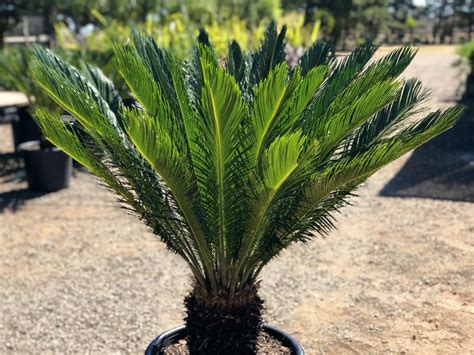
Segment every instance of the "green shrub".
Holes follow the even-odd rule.
[[[472,74],[474,74],[474,41],[470,41],[472,42],[468,42],[461,46],[458,50],[458,54],[465,58],[467,61],[469,65],[471,75]]]
[[[14,47],[12,48],[5,48],[0,51],[0,85],[1,85],[8,90],[19,91],[24,93],[27,97],[31,107],[39,107],[54,112],[58,112],[59,108],[49,96],[34,83],[30,68],[33,51],[31,47]]]

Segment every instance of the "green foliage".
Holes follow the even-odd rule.
[[[470,41],[458,48],[458,54],[464,58],[468,62],[471,74],[474,74],[474,41]]]
[[[134,27],[152,36],[159,46],[166,49],[179,59],[183,59],[192,54],[190,50],[201,27],[205,26],[207,31],[212,39],[213,47],[218,55],[224,57],[227,52],[229,41],[234,39],[245,52],[257,48],[265,33],[265,29],[271,18],[276,18],[280,26],[286,25],[288,30],[286,37],[289,44],[297,48],[310,46],[319,36],[320,20],[306,23],[304,13],[295,11],[283,13],[277,12],[274,17],[263,16],[252,22],[244,16],[239,17],[236,12],[224,13],[218,17],[212,16],[207,20],[196,20],[186,11],[175,12],[171,6],[168,13],[157,16],[149,16],[146,21],[141,21],[134,23]],[[87,36],[78,40],[70,29],[62,23],[57,23],[54,28],[58,46],[64,52],[63,56],[74,65],[79,59],[96,64],[102,68],[107,75],[112,77],[115,83],[116,75],[111,58],[111,42],[124,42],[131,35],[129,26],[115,19],[110,19],[93,8],[92,13],[101,26]]]
[[[33,52],[31,48],[27,47],[16,47],[12,48],[6,48],[0,51],[0,85],[9,90],[22,91],[28,98],[31,107],[40,107],[55,113],[60,108],[53,102],[49,96],[34,83],[30,68]]]
[[[361,47],[339,62],[333,60],[331,46],[317,42],[307,52],[295,68],[288,67],[284,60],[284,29],[278,32],[273,23],[267,28],[262,45],[252,53],[243,52],[237,43],[230,43],[228,67],[222,67],[206,34],[202,33],[190,60],[182,63],[157,45],[152,37],[135,32],[130,43],[114,45],[118,68],[137,102],[131,107],[125,107],[111,84],[96,68],[75,69],[50,51],[38,47],[33,69],[36,81],[51,97],[78,121],[74,125],[44,111],[38,112],[37,119],[50,140],[101,178],[166,244],[168,248],[182,256],[189,265],[197,282],[210,293],[234,295],[257,281],[261,270],[269,261],[294,242],[304,241],[332,230],[334,221],[332,213],[344,205],[357,187],[380,168],[453,126],[462,111],[460,106],[419,116],[420,104],[427,97],[418,81],[397,78],[416,54],[411,48],[401,48],[380,59],[368,64],[377,48],[370,45]]]
[[[379,34],[382,32],[386,32],[386,25],[391,17],[388,11],[389,0],[373,0],[369,1],[363,0],[353,0],[353,7],[351,13],[352,20],[354,24],[355,37],[361,42],[374,42]]]
[[[79,41],[71,30],[63,22],[59,22],[54,25],[56,41],[56,45],[55,52],[68,62],[77,67],[83,66],[86,63],[90,63],[101,68],[105,75],[111,79],[121,92],[125,91],[122,80],[114,63],[114,53],[111,40],[112,38],[121,39],[125,39],[129,32],[124,30],[121,26],[112,26],[105,31],[95,31],[90,35],[83,38]]]

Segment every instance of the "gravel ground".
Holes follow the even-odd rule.
[[[414,198],[380,197],[379,192],[400,171],[410,156],[405,156],[374,175],[360,190],[356,205],[342,210],[337,229],[326,240],[318,239],[304,245],[295,245],[270,264],[263,274],[262,295],[266,301],[266,320],[296,336],[309,354],[329,353],[340,354],[367,353],[466,354],[474,351],[474,296],[472,287],[474,279],[474,203]],[[11,180],[0,185],[0,353],[140,353],[151,339],[162,331],[182,323],[182,299],[189,289],[189,274],[184,263],[170,252],[135,219],[117,206],[113,195],[98,185],[95,178],[79,171],[73,179],[71,188],[59,192],[41,195],[26,192],[26,183]],[[433,106],[444,107],[456,100],[456,89],[460,79],[451,64],[456,60],[452,46],[438,49],[424,48],[407,71],[408,76],[417,76],[434,91]],[[10,149],[8,128],[0,125],[0,149]]]

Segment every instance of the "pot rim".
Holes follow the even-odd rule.
[[[161,354],[161,349],[164,347],[184,338],[186,335],[186,326],[181,325],[164,332],[152,340],[145,351],[145,355],[157,355]],[[291,349],[292,355],[304,355],[304,351],[302,347],[294,337],[284,332],[277,328],[267,324],[263,324],[262,328],[265,332],[279,341],[285,346]]]
[[[57,152],[61,150],[58,147],[54,146],[48,147],[48,149],[42,149],[41,146],[41,141],[39,140],[30,140],[32,141],[28,141],[20,143],[17,147],[18,151],[23,152],[29,152],[44,151]]]

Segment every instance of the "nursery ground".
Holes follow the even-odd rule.
[[[301,341],[308,355],[324,353],[333,354],[369,353],[466,354],[474,350],[474,204],[471,199],[474,180],[457,183],[448,177],[416,180],[417,173],[400,174],[410,166],[425,166],[426,159],[408,164],[415,155],[407,155],[377,173],[360,190],[354,206],[343,209],[337,223],[338,229],[325,239],[317,238],[307,244],[294,245],[268,266],[263,275],[261,292],[266,301],[266,320],[292,334]],[[116,205],[114,196],[98,184],[94,176],[78,171],[69,189],[49,194],[27,193],[25,183],[17,180],[0,183],[0,353],[126,353],[141,353],[152,338],[162,331],[182,323],[182,300],[189,289],[189,274],[184,263],[169,251],[139,222]],[[407,71],[407,76],[418,76],[433,92],[432,107],[445,107],[458,100],[464,77],[453,64],[457,59],[454,47],[427,47],[422,49]],[[7,126],[0,126],[0,150],[6,151],[12,149]],[[403,189],[393,185],[402,175],[408,178]],[[451,159],[434,150],[432,160]],[[461,176],[473,177],[471,167]],[[461,158],[472,162],[472,157],[461,154]]]

